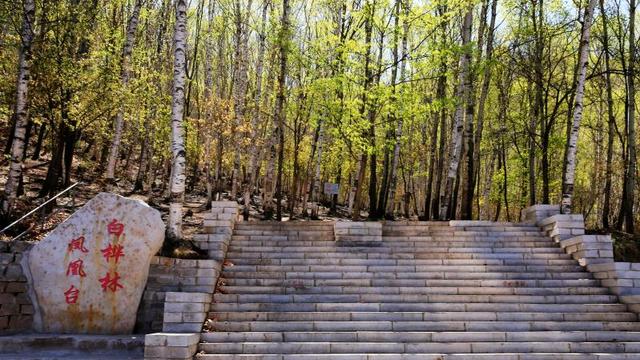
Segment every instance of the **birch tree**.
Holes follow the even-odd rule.
[[[144,0],[135,0],[133,10],[127,26],[121,60],[121,70],[120,79],[122,90],[126,90],[130,77],[130,66],[129,64],[139,20],[140,13]],[[107,168],[105,177],[108,182],[115,182],[115,169],[119,154],[120,145],[122,138],[122,134],[124,125],[125,99],[122,99],[119,106],[114,125],[114,130],[112,142],[109,153]]]
[[[634,233],[634,206],[635,198],[634,194],[636,181],[636,164],[637,160],[636,156],[636,121],[635,116],[636,112],[635,85],[636,50],[635,45],[636,41],[635,36],[635,26],[636,0],[630,0],[629,5],[629,60],[627,72],[627,101],[628,105],[626,118],[628,131],[627,142],[628,140],[627,148],[628,166],[625,172],[624,191],[625,199],[623,199],[625,231],[632,234]]]
[[[563,184],[561,206],[561,213],[566,214],[570,214],[572,209],[572,202],[573,198],[576,160],[577,145],[580,125],[582,119],[584,91],[588,61],[588,57],[590,33],[592,21],[596,0],[590,0],[586,8],[585,8],[581,39],[579,49],[578,73],[576,79],[575,96],[572,120],[572,124],[567,142],[567,149],[565,159],[565,171],[563,175]]]
[[[451,142],[450,151],[451,156],[444,187],[441,189],[439,219],[444,221],[450,217],[449,212],[456,209],[450,209],[451,202],[453,197],[453,190],[457,175],[462,151],[462,145],[464,126],[464,114],[465,110],[464,103],[461,99],[468,99],[471,91],[471,80],[469,68],[471,59],[471,53],[468,45],[471,40],[471,35],[473,20],[473,11],[474,6],[470,5],[463,19],[462,36],[462,52],[460,56],[460,70],[458,78],[458,87],[456,93],[456,97],[459,102],[457,106],[454,118],[453,131]]]
[[[16,95],[15,112],[14,116],[15,120],[14,138],[11,149],[11,156],[8,174],[0,209],[0,216],[5,219],[10,218],[17,195],[20,180],[22,176],[25,147],[26,128],[28,120],[29,90],[29,85],[32,56],[31,48],[34,35],[35,5],[35,0],[23,0],[23,20],[21,32],[21,46],[19,56]]]
[[[186,164],[184,137],[184,126],[183,122],[185,94],[186,60],[187,20],[187,0],[175,0],[175,26],[173,42],[174,48],[173,80],[171,110],[171,138],[172,168],[170,184],[170,204],[167,234],[170,239],[182,239],[182,218],[186,176],[185,172]]]

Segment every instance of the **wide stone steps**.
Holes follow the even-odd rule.
[[[228,322],[222,321],[214,323],[215,331],[546,331],[562,331],[589,330],[640,331],[640,326],[639,322],[591,321],[474,321],[443,321],[439,320],[429,321],[412,321],[401,320],[397,321],[350,321],[346,322],[338,321],[241,321]]]
[[[476,342],[454,343],[445,342],[407,343],[395,343],[391,342],[381,343],[372,342],[368,343],[363,342],[357,343],[331,342],[287,342],[283,343],[261,342],[227,343],[205,343],[201,345],[201,349],[208,353],[239,354],[281,353],[288,354],[334,354],[357,353],[399,353],[404,354],[430,352],[478,353],[495,352],[541,352],[566,353],[617,352],[640,352],[640,342],[539,342],[528,341],[520,342]]]
[[[226,313],[215,313],[209,314],[220,321],[437,321],[548,321],[637,321],[637,315],[629,312],[595,312],[591,313],[533,312],[228,312]]]
[[[496,280],[453,280],[449,279],[445,280],[434,279],[430,280],[412,279],[405,279],[401,280],[393,279],[309,279],[302,280],[296,279],[253,279],[223,278],[222,283],[231,286],[268,286],[301,287],[313,287],[332,286],[355,287],[417,287],[421,288],[444,287],[510,287],[516,289],[526,287],[562,288],[591,287],[599,286],[598,280],[590,279],[566,280],[518,280],[514,281]]]
[[[589,273],[576,272],[556,273],[534,272],[396,272],[392,273],[386,272],[296,272],[280,271],[264,272],[242,271],[229,271],[224,274],[224,278],[277,279],[364,279],[368,278],[383,279],[491,279],[518,280],[543,279],[591,279],[593,276]]]
[[[582,272],[582,267],[575,265],[236,265],[225,268],[226,272],[339,272],[432,272],[536,272],[552,271],[565,272]]]
[[[633,313],[557,245],[535,226],[510,223],[456,221],[452,222],[384,222],[382,242],[368,246],[340,246],[334,242],[333,222],[267,223],[238,223],[235,228],[218,288],[210,309],[213,331],[204,333],[196,359],[330,359],[334,360],[449,359],[640,359],[640,323],[637,315]]]
[[[381,331],[335,332],[293,332],[208,332],[202,334],[202,340],[209,343],[222,342],[298,342],[303,341],[316,342],[402,342],[406,343],[419,342],[457,342],[466,341],[487,342],[538,341],[600,342],[605,341],[640,341],[640,332],[626,331],[575,331],[503,332],[482,331],[478,332],[429,332],[409,331],[403,332]]]
[[[534,252],[530,253],[524,252],[506,252],[502,251],[494,252],[484,252],[480,253],[472,252],[450,252],[445,249],[438,251],[408,252],[396,252],[392,253],[378,252],[373,251],[369,253],[364,252],[356,248],[348,248],[353,250],[324,252],[288,252],[284,251],[280,252],[257,252],[246,249],[241,252],[235,252],[231,251],[227,253],[227,257],[232,263],[235,259],[252,258],[285,259],[322,259],[326,258],[337,259],[351,259],[355,258],[368,259],[484,259],[488,260],[495,259],[571,259],[570,255],[558,252],[550,253]]]
[[[397,294],[407,294],[424,295],[435,294],[468,295],[543,295],[547,296],[552,295],[607,295],[609,290],[599,287],[585,287],[569,288],[557,287],[553,288],[539,287],[526,287],[522,288],[510,287],[410,287],[395,286],[373,287],[339,286],[329,286],[307,287],[303,285],[286,287],[284,286],[239,286],[227,285],[220,288],[221,293],[234,294]]]
[[[636,360],[640,357],[640,353],[615,354],[601,353],[564,354],[552,353],[498,353],[454,354],[432,353],[398,354],[288,354],[261,354],[257,355],[251,354],[207,354],[204,353],[196,355],[195,359],[202,360],[288,360],[398,360],[628,360]]]
[[[261,311],[268,312],[564,312],[571,313],[594,312],[624,312],[628,310],[625,304],[555,304],[519,303],[456,303],[452,302],[440,303],[402,303],[398,302],[392,303],[263,303],[213,303],[210,310],[215,313],[224,312],[257,312]]]
[[[503,265],[518,266],[541,265],[570,265],[577,266],[575,260],[563,259],[361,259],[355,258],[333,259],[329,258],[315,259],[302,259],[296,258],[292,259],[244,258],[237,258],[232,261],[227,262],[233,265],[368,265],[453,265]]]
[[[547,240],[542,240],[538,241],[529,239],[525,240],[512,241],[494,240],[486,239],[478,240],[452,241],[428,239],[422,240],[410,240],[404,239],[400,240],[396,240],[392,243],[385,237],[381,246],[399,248],[407,247],[426,248],[442,247],[445,248],[464,248],[487,247],[519,247],[523,248],[538,247],[554,248],[555,246]],[[251,246],[264,247],[335,247],[335,241],[313,240],[287,240],[279,237],[259,236],[253,236],[246,239],[238,239],[234,238],[232,244],[234,248],[253,247]]]
[[[472,252],[477,254],[482,253],[548,253],[563,254],[562,249],[555,247],[535,247],[531,248],[527,247],[453,247],[454,246],[447,247],[425,246],[423,251],[451,253],[463,253]],[[280,253],[285,252],[294,253],[303,252],[301,253],[324,252],[335,252],[339,249],[330,245],[325,247],[317,246],[252,246],[248,248],[242,247],[238,247],[232,244],[228,249],[231,254],[248,252],[249,253]],[[341,251],[350,252],[386,253],[390,254],[399,253],[414,253],[422,248],[414,246],[374,247],[346,247]]]

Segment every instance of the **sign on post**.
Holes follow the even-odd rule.
[[[324,183],[324,192],[326,195],[330,195],[339,194],[339,184],[335,183]]]

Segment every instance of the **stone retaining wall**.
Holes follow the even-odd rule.
[[[145,359],[191,359],[196,352],[203,324],[207,316],[219,275],[221,271],[239,212],[237,203],[232,201],[212,202],[212,211],[204,216],[204,234],[198,234],[193,238],[197,245],[208,252],[210,260],[188,260],[157,258],[151,266],[149,280],[143,301],[145,307],[140,307],[139,318],[140,322],[139,331],[164,331],[146,335],[145,340]]]
[[[640,314],[640,263],[615,262],[613,256],[613,242],[610,235],[585,235],[584,219],[582,215],[576,214],[567,215],[561,214],[556,214],[543,219],[536,219],[536,223],[546,234],[559,243],[566,253],[570,255],[589,271],[593,274],[595,278],[600,280],[602,286],[608,287],[612,294],[617,295],[621,303],[627,304],[629,310]],[[523,219],[531,221],[533,217],[542,214],[549,205],[545,205],[537,210],[535,206],[523,210]],[[524,217],[525,212],[529,218]]]
[[[28,295],[28,283],[21,266],[22,255],[33,245],[26,242],[18,241],[12,242],[0,242],[0,334],[6,334],[29,330],[33,328],[34,309],[31,301]]]
[[[188,293],[199,292],[213,294],[220,271],[219,262],[215,260],[198,260],[176,259],[157,256],[152,259],[150,267],[148,280],[138,312],[136,331],[144,333],[162,331],[165,297],[167,292],[184,292]]]
[[[212,293],[206,293],[170,292],[167,292],[165,298],[163,326],[163,332],[172,333],[197,333],[201,331],[209,310],[212,299]]]
[[[183,334],[161,333],[155,333],[145,335],[145,342],[144,359],[158,359],[191,360],[197,349],[197,346],[200,339],[200,334]]]

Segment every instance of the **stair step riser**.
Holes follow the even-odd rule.
[[[250,279],[224,278],[224,284],[232,286],[269,286],[302,287],[331,286],[360,287],[416,287],[420,288],[429,287],[446,287],[450,286],[461,287],[510,287],[514,288],[533,287],[559,288],[574,287],[594,287],[599,286],[598,280],[519,280],[515,281],[501,280],[420,280],[356,279],[332,279],[302,280],[292,279],[288,280],[276,279]]]
[[[214,303],[210,306],[212,312],[313,312],[466,312],[554,312],[573,313],[596,312],[623,312],[627,311],[626,305],[618,304],[523,304],[502,303],[500,304],[482,303],[372,303],[368,304],[364,303],[272,303]]]
[[[488,342],[444,343],[431,342],[425,343],[350,343],[332,342],[266,343],[223,343],[201,344],[200,349],[209,353],[252,354],[269,353],[304,354],[324,354],[333,353],[337,354],[370,352],[375,353],[434,353],[438,352],[449,353],[528,353],[540,352],[561,353],[617,352],[628,350],[633,352],[640,351],[640,342],[605,343],[601,342],[584,343],[576,342],[557,342]]]
[[[556,313],[492,312],[441,312],[437,313],[423,312],[387,313],[365,312],[343,312],[307,313],[249,312],[243,313],[214,313],[210,315],[220,321],[607,321],[628,322],[637,320],[637,315],[630,313]]]
[[[231,260],[238,258],[299,259],[322,259],[326,258],[337,259],[353,259],[358,258],[363,259],[482,259],[543,259],[566,260],[571,259],[570,255],[563,253],[510,253],[506,252],[500,253],[467,253],[437,252],[417,252],[395,253],[383,253],[367,252],[366,249],[353,249],[349,252],[313,252],[309,253],[299,252],[271,252],[265,253],[244,251],[246,252],[227,252],[227,258]]]
[[[568,295],[546,296],[512,295],[412,295],[408,294],[402,295],[368,294],[340,295],[287,295],[265,294],[214,294],[214,301],[221,302],[251,303],[255,302],[278,303],[315,303],[319,302],[330,303],[351,303],[355,302],[372,303],[384,303],[400,301],[406,303],[432,303],[436,302],[443,303],[449,302],[454,303],[513,303],[558,304],[613,303],[617,301],[617,297],[612,295]]]
[[[467,247],[463,248],[449,247],[426,247],[422,249],[411,246],[405,247],[362,247],[354,246],[352,247],[345,247],[343,251],[350,252],[385,253],[393,254],[396,253],[412,253],[428,251],[434,252],[453,253],[466,253],[470,252],[475,254],[506,253],[530,253],[535,254],[544,253],[548,254],[563,253],[562,249],[554,247],[543,247],[539,248],[521,247]],[[275,247],[271,246],[267,247],[262,247],[254,246],[246,248],[242,247],[236,247],[232,245],[229,250],[232,254],[248,252],[253,253],[257,252],[266,254],[271,253],[280,253],[284,252],[293,253],[303,253],[320,251],[325,252],[334,252],[338,249],[334,246],[319,247]]]
[[[640,331],[640,324],[636,322],[613,322],[585,321],[573,322],[563,321],[559,322],[549,321],[538,321],[534,322],[524,321],[449,321],[445,322],[409,321],[352,321],[348,322],[322,321],[280,322],[270,321],[258,322],[217,322],[213,325],[216,331],[509,331],[601,331],[605,330],[626,331]]]
[[[394,294],[398,295],[403,294],[418,294],[422,295],[437,294],[466,295],[583,295],[605,295],[610,294],[606,288],[589,287],[585,288],[523,288],[501,287],[464,287],[460,288],[454,287],[347,287],[333,287],[329,286],[313,287],[307,287],[301,285],[297,287],[253,286],[223,286],[221,289],[223,293],[230,294]]]
[[[532,265],[523,266],[501,265],[391,265],[240,265],[234,264],[234,266],[225,267],[225,272],[339,272],[443,272],[505,272],[509,273],[522,272],[580,272],[584,269],[577,265],[548,265],[544,266]]]
[[[195,360],[636,360],[640,358],[640,353],[614,354],[599,353],[591,354],[558,354],[540,353],[518,354],[491,353],[479,354],[446,354],[442,353],[388,354],[372,354],[368,353],[358,354],[316,354],[312,355],[298,354],[285,354],[281,355],[273,354],[234,354],[228,355],[206,354],[202,353],[195,356]]]
[[[574,266],[578,263],[574,260],[547,260],[543,259],[539,260],[532,259],[522,260],[517,259],[513,260],[501,260],[497,259],[493,260],[469,259],[442,259],[420,260],[370,259],[269,259],[237,258],[228,260],[235,265],[300,265],[304,266],[319,265],[353,265],[376,266],[394,266],[413,265],[417,266],[424,265],[444,265],[465,266],[488,265],[521,266],[545,266],[549,265],[564,266]]]
[[[409,332],[362,331],[364,332],[211,332],[202,334],[202,340],[206,342],[301,342],[308,341],[320,342],[324,341],[337,342],[401,342],[406,343],[419,342],[460,342],[473,341],[477,342],[484,341],[498,342],[513,341],[568,341],[575,342],[598,341],[640,341],[640,333],[636,332],[600,331],[575,331],[567,332],[555,331],[533,332]]]
[[[500,279],[505,280],[520,280],[555,279],[559,280],[564,279],[590,279],[594,277],[589,273],[546,273],[542,272],[514,273],[489,272],[483,273],[445,272],[399,272],[395,273],[381,272],[366,272],[362,273],[354,272],[252,272],[225,272],[223,277],[234,278],[261,279],[425,279],[450,279],[461,280],[465,279],[480,280],[496,280]]]

